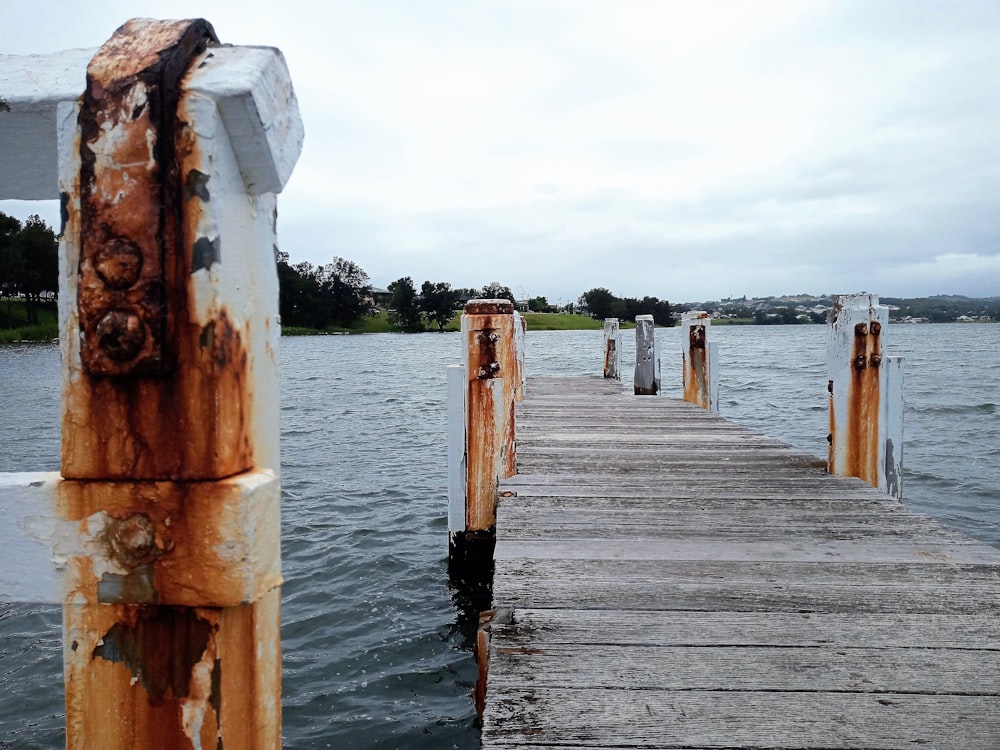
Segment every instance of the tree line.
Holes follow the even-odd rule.
[[[476,298],[516,300],[509,287],[496,280],[480,288],[453,288],[449,282],[426,280],[417,288],[411,276],[401,277],[388,285],[388,295],[376,295],[366,272],[356,262],[335,256],[328,264],[316,265],[306,262],[293,263],[288,253],[279,251],[276,256],[280,298],[279,309],[283,326],[322,330],[334,327],[350,327],[367,315],[381,313],[383,306],[389,323],[402,331],[415,332],[431,329],[443,330],[466,300]],[[23,222],[0,212],[0,297],[24,299],[28,325],[38,325],[41,304],[54,303],[58,292],[58,236],[37,214]],[[654,297],[618,298],[606,289],[596,287],[580,296],[575,309],[599,320],[610,316],[632,321],[639,314],[651,314],[658,325],[671,325],[670,304]],[[528,310],[534,312],[558,312],[544,296],[536,296],[526,301]],[[0,319],[0,325],[10,327],[13,321]],[[564,309],[572,313],[575,306],[571,304]]]
[[[583,293],[577,303],[586,310],[590,317],[597,319],[614,318],[632,321],[639,315],[652,315],[655,325],[672,326],[675,322],[671,314],[671,306],[667,300],[661,300],[653,296],[646,296],[641,299],[630,297],[619,298],[607,289],[600,286]]]
[[[32,215],[24,222],[0,212],[0,296],[8,299],[7,312],[0,311],[0,318],[6,327],[12,326],[10,304],[16,296],[24,299],[28,325],[39,325],[39,309],[44,304],[54,304],[58,290],[58,241],[56,233],[37,215]]]

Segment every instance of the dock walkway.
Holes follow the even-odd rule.
[[[679,400],[626,394],[619,383],[599,378],[533,378],[517,411],[518,475],[501,483],[494,584],[495,621],[492,628],[482,747],[733,748],[887,748],[982,750],[1000,749],[1000,552],[917,514],[858,480],[828,476],[816,458]]]

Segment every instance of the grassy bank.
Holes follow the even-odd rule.
[[[529,331],[556,330],[600,330],[604,323],[584,316],[560,313],[523,313]],[[323,330],[295,327],[283,327],[282,331],[283,335],[323,335],[401,332],[398,328],[389,323],[386,311],[382,311],[377,316],[367,316],[350,327],[331,327]],[[444,330],[452,332],[460,330],[461,312],[456,312],[451,321],[445,326]],[[436,331],[436,328],[428,328],[427,331]],[[632,327],[631,323],[622,327]]]
[[[29,341],[49,341],[58,337],[57,313],[54,304],[43,305],[39,310],[39,325],[28,325],[26,306],[22,300],[2,300],[0,304],[0,344],[5,344]]]

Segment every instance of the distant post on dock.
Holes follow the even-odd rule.
[[[857,477],[897,498],[902,498],[901,475],[902,471],[903,431],[902,358],[885,356],[885,341],[888,325],[888,308],[880,305],[878,295],[861,293],[836,296],[828,318],[828,340],[827,355],[829,404],[828,469],[831,474]]]
[[[636,329],[636,361],[634,379],[634,395],[657,395],[660,390],[660,362],[655,337],[655,329],[652,315],[639,315],[635,317]]]
[[[515,401],[523,401],[525,396],[526,380],[525,360],[526,348],[527,321],[516,309],[513,314],[514,338],[514,345],[517,373],[515,392]]]
[[[490,299],[468,301],[462,319],[463,365],[449,367],[449,533],[452,556],[466,556],[464,551],[472,541],[490,539],[495,529],[498,480],[516,473],[516,448],[514,432],[514,408],[516,387],[524,367],[518,367],[516,335],[521,324],[515,320],[513,305],[508,300]]]
[[[605,318],[603,327],[604,339],[604,377],[621,381],[621,362],[622,340],[621,331],[618,318]]]
[[[715,412],[719,412],[718,379],[717,363],[718,359],[717,342],[709,341],[710,319],[706,311],[689,311],[682,314],[682,331],[681,335],[682,359],[683,397],[685,401],[698,405],[707,410]]]
[[[24,58],[0,56],[6,106],[0,113],[2,160],[16,165],[0,175],[0,198],[61,198],[64,220],[60,248],[59,326],[62,367],[62,453],[60,473],[6,475],[0,483],[0,599],[63,604],[67,748],[187,750],[192,747],[281,748],[279,393],[275,203],[301,151],[303,129],[287,68],[276,48],[220,46],[208,21],[127,21],[96,53],[76,51]]]

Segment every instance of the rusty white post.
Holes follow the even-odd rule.
[[[514,348],[516,361],[517,373],[515,388],[515,401],[523,401],[525,395],[526,379],[525,361],[527,324],[526,320],[516,309],[513,314]]]
[[[636,326],[636,360],[634,380],[634,394],[639,395],[658,395],[660,388],[660,363],[655,338],[655,330],[652,315],[640,315],[635,318]]]
[[[621,362],[622,338],[618,318],[605,318],[604,323],[604,377],[621,380]]]
[[[682,314],[682,371],[684,400],[717,413],[719,409],[718,399],[717,342],[707,340],[710,322],[707,311],[690,311]]]
[[[514,346],[513,306],[508,300],[472,300],[466,304],[461,326],[464,345],[464,363],[467,383],[466,402],[466,532],[490,531],[495,527],[496,495],[499,478],[512,476],[516,470],[516,452],[514,440],[514,387],[517,377]]]
[[[888,308],[879,304],[878,295],[863,293],[836,297],[829,316],[827,359],[829,377],[830,421],[828,469],[832,474],[858,477],[896,497],[901,498],[902,444],[903,430],[902,357],[886,357],[884,339],[888,323]]]
[[[18,196],[15,175],[0,183],[3,197],[61,197],[63,213],[59,300],[63,387],[61,473],[36,480],[8,476],[0,486],[2,503],[26,513],[17,524],[31,554],[49,557],[36,589],[22,584],[18,598],[63,602],[67,748],[280,748],[280,493],[279,482],[275,194],[285,185],[301,149],[302,127],[284,59],[275,49],[221,47],[207,21],[128,21],[76,74],[78,89],[70,96],[61,82],[46,99],[37,82],[44,69],[79,66],[78,52],[48,60],[2,58],[0,80],[9,81],[3,155],[18,149],[20,129],[44,120],[58,173],[58,186],[43,169]],[[36,132],[23,136],[41,150]],[[22,66],[21,77],[4,73]]]

